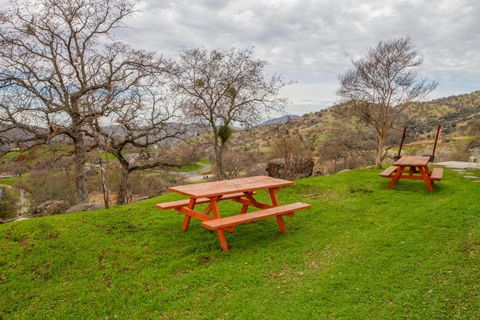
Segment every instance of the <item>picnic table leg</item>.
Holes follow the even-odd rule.
[[[182,232],[186,232],[188,229],[189,223],[191,218],[189,215],[185,214],[184,220],[182,226]],[[189,203],[188,208],[193,210],[195,206],[196,202],[196,200],[195,198],[191,198]]]
[[[222,250],[227,251],[228,251],[228,246],[225,235],[222,229],[218,229],[217,232],[218,232],[218,236]]]
[[[283,216],[281,215],[280,215],[276,216],[276,217],[280,232],[282,233],[286,233],[286,229],[285,224],[283,218]]]
[[[400,178],[405,168],[406,167],[400,167],[392,178],[391,182],[388,184],[387,189],[391,189],[394,185]]]
[[[430,192],[433,192],[432,181],[431,182],[430,177],[428,174],[428,168],[426,169],[422,167],[418,167],[419,171],[422,177],[425,182],[425,184],[427,188]]]
[[[269,192],[272,203],[273,208],[274,207],[278,206],[279,202],[278,203],[277,193],[277,189],[275,188],[269,188]]]
[[[219,197],[214,197],[210,199],[210,203],[211,211],[216,219],[220,218],[220,215],[218,205],[218,201]],[[228,251],[228,246],[225,235],[223,229],[218,229],[217,232],[221,248],[225,251]],[[229,227],[224,229],[230,232],[233,232],[234,228],[235,227]]]
[[[242,207],[240,214],[244,214],[247,213],[248,209],[248,205],[247,204],[243,204]]]
[[[248,209],[249,206],[247,204],[243,204],[242,207],[241,212],[240,210],[240,214],[244,214],[247,213]],[[249,192],[245,192],[244,195],[247,196],[248,199],[248,196],[252,197],[252,194]]]
[[[212,213],[212,209],[211,202],[204,211],[203,214],[206,215],[208,215],[211,211]]]
[[[219,211],[218,204],[218,200],[222,197],[214,197],[210,199],[210,203],[211,211],[212,212],[214,217],[218,219],[221,218]],[[234,231],[235,227],[236,226],[232,226],[230,227],[226,227],[225,230],[231,233]],[[220,243],[221,241],[222,243],[221,237],[219,232]],[[222,234],[223,236],[223,232],[222,230]]]
[[[277,196],[277,189],[275,188],[269,188],[269,192],[272,203],[272,206],[275,207],[279,205],[278,199]],[[285,222],[284,224],[283,216],[281,215],[277,215],[276,218],[279,228],[279,229],[281,233],[285,233],[286,231]]]
[[[210,199],[210,205],[211,211],[216,219],[220,218],[220,216],[218,206],[218,201],[217,197],[215,197]]]

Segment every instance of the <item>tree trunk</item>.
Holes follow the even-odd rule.
[[[215,156],[216,168],[217,180],[225,180],[225,177],[223,169],[222,148],[218,146],[216,146],[215,149]]]
[[[130,173],[128,164],[126,165],[122,163],[121,175],[118,189],[117,198],[117,204],[122,205],[127,204],[129,184],[128,180],[129,174]]]
[[[75,175],[75,180],[77,196],[80,202],[88,202],[88,190],[87,185],[85,168],[86,156],[85,144],[83,134],[81,133],[76,136],[74,143],[74,153]]]
[[[108,180],[108,155],[105,151],[106,157],[106,164],[104,168],[102,158],[102,154],[103,153],[99,152],[99,161],[101,173],[102,190],[103,192],[104,204],[105,208],[109,209],[109,199]]]
[[[219,138],[216,131],[214,131],[214,150],[215,156],[216,170],[217,180],[225,180],[225,176],[223,168],[223,147],[220,143]]]
[[[378,140],[377,151],[375,165],[376,163],[377,168],[381,169],[383,160],[385,143],[385,136],[381,135],[379,135]]]

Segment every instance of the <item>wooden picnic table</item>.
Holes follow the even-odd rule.
[[[279,188],[293,185],[292,181],[263,176],[249,177],[229,180],[186,185],[167,188],[169,191],[181,194],[189,197],[189,199],[157,204],[156,207],[163,210],[173,209],[185,215],[182,226],[182,231],[187,232],[191,217],[202,221],[202,226],[210,230],[216,230],[219,238],[220,244],[223,250],[228,250],[228,246],[223,230],[233,232],[236,225],[263,219],[270,217],[276,217],[279,228],[282,233],[286,232],[283,215],[291,216],[296,211],[310,207],[310,205],[302,203],[296,203],[280,206],[277,196],[277,192]],[[239,214],[222,218],[218,206],[218,202],[224,200],[230,200],[243,204]],[[259,202],[255,198],[256,190],[267,189],[269,193],[271,204]],[[207,209],[201,211],[195,210],[195,205],[208,203]],[[249,207],[261,209],[251,213],[247,213]]]
[[[428,164],[430,160],[430,156],[403,156],[390,167],[383,171],[379,176],[390,178],[392,179],[386,188],[391,189],[400,179],[423,180],[427,188],[431,192],[433,192],[434,181],[441,180],[443,176],[443,168],[435,168],[432,170],[429,169]]]

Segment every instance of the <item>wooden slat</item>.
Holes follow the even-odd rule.
[[[420,156],[404,156],[397,160],[394,164],[394,165],[399,166],[427,166],[430,159],[430,157]]]
[[[186,200],[181,200],[156,204],[155,207],[163,210],[172,209],[183,207],[188,205],[189,203],[189,199],[184,199]],[[225,200],[237,198],[244,196],[244,193],[233,193],[226,195],[222,196],[220,200]],[[201,204],[210,202],[210,199],[206,198],[199,198],[196,200],[196,204]]]
[[[434,168],[432,171],[430,178],[433,180],[441,180],[443,177],[443,168]]]
[[[293,213],[293,212],[311,207],[311,205],[303,203],[294,203],[261,210],[255,212],[238,215],[217,219],[202,222],[202,226],[208,229],[212,230],[223,229],[223,228],[240,224],[246,223],[263,219],[270,217]]]
[[[292,185],[292,181],[274,178],[266,176],[258,176],[254,177],[249,177],[229,180],[187,185],[181,186],[171,187],[167,190],[195,198],[209,197],[241,192],[248,192],[261,189],[282,187]]]
[[[182,207],[178,209],[181,212],[189,216],[197,219],[203,221],[210,220],[214,219],[214,218],[200,213],[186,207]]]
[[[383,177],[390,177],[396,170],[397,172],[398,167],[396,166],[392,166],[388,168],[381,172],[379,175]]]

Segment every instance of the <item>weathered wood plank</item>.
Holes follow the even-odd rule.
[[[290,214],[296,211],[304,209],[311,207],[311,205],[303,203],[294,203],[261,210],[255,212],[238,215],[205,221],[202,222],[202,226],[210,230],[222,229],[226,227],[242,224],[263,219],[270,217],[288,214]]]

